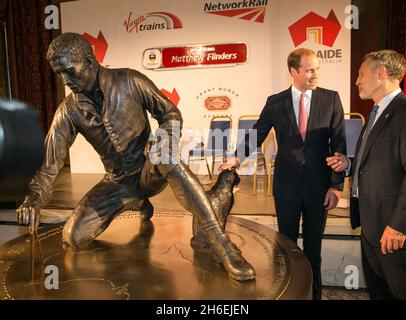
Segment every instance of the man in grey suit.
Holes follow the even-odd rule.
[[[304,48],[299,48],[290,53],[287,60],[288,69],[293,79],[293,85],[288,89],[269,97],[258,121],[254,126],[257,133],[257,145],[250,144],[248,134],[244,143],[237,148],[236,156],[221,166],[220,170],[236,167],[251,153],[261,146],[271,129],[275,129],[278,145],[278,152],[276,157],[273,184],[273,190],[279,231],[296,243],[299,235],[299,226],[301,216],[303,221],[302,227],[304,252],[311,263],[313,274],[313,299],[321,299],[321,245],[327,211],[336,207],[343,186],[344,174],[332,172],[325,162],[325,157],[336,152],[346,153],[346,146],[343,110],[339,95],[334,91],[318,87],[319,67],[319,61],[314,51]]]
[[[353,176],[353,182],[351,190],[351,223],[353,228],[362,227],[361,243],[363,268],[366,282],[371,299],[406,299],[406,252],[404,248],[406,229],[406,97],[401,91],[399,85],[405,73],[406,63],[402,55],[392,50],[383,50],[367,54],[363,59],[356,82],[361,99],[372,99],[375,104],[361,133],[357,145],[355,157],[350,170]],[[338,173],[349,169],[350,163],[347,157],[337,152],[335,155],[326,159],[328,165]]]

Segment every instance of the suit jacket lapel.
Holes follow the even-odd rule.
[[[372,129],[367,139],[364,151],[362,157],[361,163],[365,160],[372,146],[382,130],[385,126],[390,118],[392,117],[394,110],[394,109],[398,104],[398,94],[386,108],[382,114],[380,116],[372,128]]]
[[[316,88],[312,93],[311,101],[310,106],[310,110],[309,117],[307,125],[307,131],[306,135],[305,144],[309,140],[316,125],[316,116],[318,112],[320,99],[320,92],[318,88]]]
[[[286,112],[291,124],[292,128],[295,128],[295,133],[300,136],[299,129],[297,124],[296,117],[294,112],[293,101],[292,95],[291,88],[290,89],[286,99],[285,100]]]
[[[364,136],[365,129],[366,131],[367,124],[369,120],[369,115],[365,123],[362,128],[358,139],[355,151],[355,154],[353,164],[351,166],[351,171],[355,168],[357,160],[357,156],[359,152],[359,149],[362,141],[362,137]]]

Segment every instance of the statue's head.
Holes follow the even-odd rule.
[[[94,83],[99,65],[94,55],[93,49],[89,42],[80,34],[72,33],[63,33],[52,41],[47,52],[47,59],[55,73],[62,76],[65,85],[66,85],[74,92],[82,92],[86,90],[90,90],[93,83]]]

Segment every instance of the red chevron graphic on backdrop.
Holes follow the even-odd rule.
[[[82,35],[93,47],[95,55],[96,58],[99,63],[102,63],[104,59],[108,46],[108,44],[103,35],[102,31],[100,31],[97,37],[98,38],[95,38],[86,32]]]
[[[172,92],[172,93],[164,89],[159,90],[177,107],[180,100],[180,98],[177,92],[176,88],[174,88]]]
[[[210,12],[205,12],[207,13],[217,15],[232,17],[234,17],[238,16],[239,19],[248,20],[252,20],[256,17],[255,21],[261,23],[265,22],[264,21],[264,20],[266,9],[265,7],[256,7],[258,8],[244,9],[226,10]]]

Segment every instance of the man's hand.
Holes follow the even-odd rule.
[[[238,169],[240,166],[239,158],[235,157],[233,158],[228,159],[228,161],[224,163],[219,167],[219,171],[222,171],[228,169],[234,168]]]
[[[402,233],[397,231],[389,226],[386,226],[386,227],[380,241],[381,245],[381,251],[383,255],[387,254],[387,252],[392,253],[402,248],[403,248],[406,239],[406,235],[402,234]]]
[[[330,210],[336,208],[337,205],[340,198],[340,196],[341,192],[338,190],[333,188],[329,188],[327,192],[325,198],[323,205],[324,205],[326,210]]]
[[[17,220],[19,224],[24,225],[29,225],[29,230],[31,233],[36,230],[38,229],[40,217],[40,211],[39,206],[38,206],[31,201],[30,200],[26,200],[16,211],[17,215]]]
[[[328,157],[326,159],[327,165],[332,168],[335,172],[339,173],[349,168],[349,159],[344,155],[338,152],[336,152],[335,151],[334,156]]]

